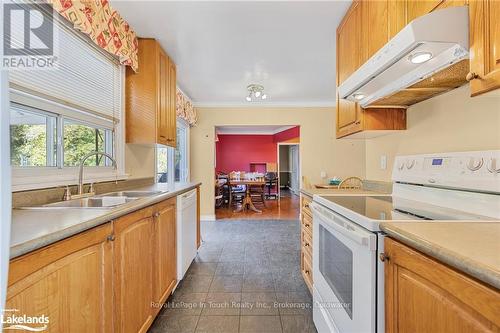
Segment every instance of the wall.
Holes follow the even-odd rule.
[[[298,139],[300,135],[300,127],[296,126],[278,133],[266,135],[245,135],[223,134],[218,134],[218,141],[216,143],[216,171],[228,173],[232,171],[250,171],[250,163],[277,163],[277,143]],[[261,172],[265,172],[265,166],[258,165],[257,171]]]
[[[296,126],[281,132],[275,134],[274,137],[274,141],[277,142],[283,142],[290,141],[292,140],[300,137],[300,126]]]
[[[471,98],[469,86],[465,85],[448,93],[420,103],[413,106],[407,110],[407,130],[372,139],[366,140],[366,178],[372,180],[390,181],[393,163],[395,155],[460,151],[500,149],[500,95],[498,91],[492,93]],[[383,154],[387,155],[388,165],[386,170],[380,170],[380,158]]]
[[[250,163],[254,162],[261,163],[276,163],[277,155],[277,144],[275,143],[273,135],[223,135],[219,134],[218,137],[216,156],[216,171],[228,173],[232,171],[250,171]]]
[[[153,146],[130,144],[125,144],[125,172],[130,175],[130,179],[149,177],[156,177],[156,165],[155,167],[156,160],[156,156],[155,158],[156,151]]]
[[[206,218],[214,217],[214,173],[215,141],[215,126],[267,125],[300,125],[300,153],[301,173],[310,184],[323,182],[320,176],[321,171],[327,172],[328,176],[337,175],[341,177],[354,176],[364,177],[365,154],[364,141],[347,139],[335,140],[335,108],[283,108],[248,107],[244,108],[197,108],[199,123],[191,129],[191,181],[202,181],[201,194],[201,213]]]

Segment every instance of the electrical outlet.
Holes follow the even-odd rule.
[[[325,177],[326,179],[327,175],[325,171],[321,171],[320,176],[323,180]]]
[[[386,170],[387,168],[387,156],[385,155],[381,155],[380,158],[380,169],[382,170]]]

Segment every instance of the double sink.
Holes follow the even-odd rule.
[[[143,198],[151,197],[165,192],[163,191],[120,191],[118,192],[114,192],[82,198],[48,204],[40,206],[24,207],[21,209],[32,209],[49,208],[53,209],[62,208],[83,208],[90,209],[94,208],[103,209],[111,209],[130,202]]]

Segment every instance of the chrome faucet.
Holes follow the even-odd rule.
[[[78,196],[82,196],[83,194],[83,174],[84,164],[87,159],[92,156],[96,156],[100,155],[104,156],[108,158],[113,162],[113,166],[116,171],[117,167],[116,161],[112,156],[107,153],[94,151],[86,155],[82,158],[80,162],[79,173],[78,192]]]

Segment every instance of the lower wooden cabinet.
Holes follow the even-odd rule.
[[[305,282],[312,294],[313,277],[312,268],[312,247],[313,245],[312,241],[313,225],[312,214],[311,210],[309,206],[312,201],[311,198],[301,194],[301,262],[301,272]]]
[[[9,269],[9,278],[7,294],[6,309],[17,309],[16,316],[40,316],[44,315],[48,317],[47,332],[115,332],[113,324],[112,243],[107,238],[112,235],[112,227],[109,223],[17,258],[11,261]],[[29,325],[36,328],[44,325]]]
[[[158,304],[164,303],[176,285],[176,197],[129,214],[109,223],[94,228],[12,260],[10,264],[6,309],[18,309],[17,315],[38,316],[44,315],[49,318],[47,332],[146,332],[161,308]]]
[[[386,332],[410,332],[414,333],[425,332],[455,333],[460,332],[500,332],[500,291],[476,280],[396,241],[385,238],[385,254],[387,258],[385,268],[385,294]]]
[[[115,316],[117,324],[116,332],[146,332],[153,320],[152,306],[153,296],[153,208],[146,208],[117,219],[114,223],[115,234],[114,249],[114,292]]]
[[[171,259],[176,257],[176,200],[173,198],[156,206],[154,216],[154,225],[153,240],[154,248],[153,263],[154,301],[158,303],[164,303],[171,293],[176,284],[177,272],[177,261]],[[160,306],[155,308],[159,313]]]

